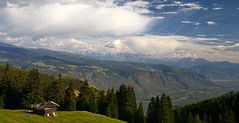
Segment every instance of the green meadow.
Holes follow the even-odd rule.
[[[57,117],[44,117],[36,114],[32,114],[30,110],[0,110],[0,123],[126,123],[126,122],[111,118],[101,115],[88,112],[84,111],[58,111],[57,113]]]

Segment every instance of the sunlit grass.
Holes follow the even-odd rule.
[[[57,117],[44,117],[39,115],[33,114],[28,110],[0,110],[0,123],[125,123],[125,122],[115,119],[111,118],[101,115],[83,111],[76,111],[66,112],[68,111],[57,112]]]

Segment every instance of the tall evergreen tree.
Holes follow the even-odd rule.
[[[125,85],[123,85],[125,84],[121,85],[119,91],[117,91],[116,96],[117,94],[118,107],[119,115],[119,119],[126,121],[130,123],[134,123],[134,119],[135,113],[137,108],[136,101],[135,93],[133,88]]]
[[[76,109],[76,103],[75,88],[74,86],[71,82],[68,88],[67,88],[65,93],[66,93],[64,106],[65,110],[70,111],[75,111]]]
[[[79,110],[83,110],[95,113],[98,112],[98,94],[96,89],[89,86],[88,82],[86,81],[85,81],[80,89],[80,92],[77,103],[77,109]]]
[[[11,78],[10,67],[8,63],[7,63],[5,68],[2,80],[2,85],[3,83],[2,89],[3,87],[2,93],[4,93],[4,100],[3,100],[5,105],[4,107],[8,109],[14,109],[19,107],[19,103],[21,103],[20,99],[18,98],[22,98],[19,96],[21,95],[19,89],[19,81],[12,77]]]
[[[146,118],[146,122],[149,123],[155,123],[155,112],[154,114],[155,110],[155,99],[156,98],[152,97],[148,105],[147,115]]]
[[[40,103],[44,101],[41,82],[40,75],[38,69],[32,69],[29,73],[28,75],[26,84],[23,92],[24,94],[23,104],[26,106],[27,106],[31,105],[29,104]]]
[[[144,114],[142,103],[140,101],[140,104],[136,112],[135,117],[135,123],[145,123],[145,119]]]
[[[18,81],[16,80],[11,80],[7,90],[6,89],[5,100],[5,108],[9,109],[13,109],[20,108],[19,103],[21,103],[21,96],[20,92],[21,93],[18,86]]]
[[[63,105],[65,97],[65,85],[63,79],[62,74],[58,74],[57,80],[56,78],[48,87],[47,87],[45,95],[45,100],[51,101],[55,101],[57,103],[61,105]]]
[[[158,95],[155,99],[153,98],[152,98],[150,103],[149,104],[148,110],[147,113],[147,123],[173,123],[175,122],[174,118],[174,114],[172,108],[172,103],[170,97],[165,95],[164,93],[161,98],[160,100]]]
[[[113,88],[111,91],[110,89],[107,93],[107,100],[106,115],[108,116],[116,118],[118,117],[118,108],[116,96]]]
[[[3,75],[1,80],[0,81],[0,94],[2,105],[4,105],[4,108],[10,109],[23,108],[21,107],[22,97],[22,92],[21,94],[22,86],[20,86],[24,83],[19,76],[22,74],[19,75],[19,73],[14,76],[12,76],[12,72],[11,74],[9,63],[7,63],[4,69]]]
[[[98,113],[104,115],[108,116],[108,114],[106,114],[107,106],[107,93],[106,95],[105,91],[99,91],[98,104]]]
[[[160,102],[160,122],[163,123],[174,123],[174,117],[172,109],[172,104],[171,100],[169,96],[166,96],[163,92]]]
[[[0,97],[2,97],[3,104],[4,103],[6,103],[6,94],[8,90],[11,83],[9,72],[10,67],[9,69],[9,63],[7,63],[4,70],[2,79],[0,81]]]
[[[161,118],[161,113],[160,115],[161,111],[161,102],[159,96],[157,96],[155,100],[155,104],[154,113],[154,119],[155,119],[154,123],[161,123],[162,119]]]

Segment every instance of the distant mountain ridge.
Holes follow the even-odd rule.
[[[209,90],[215,86],[207,77],[184,69],[172,67],[166,65],[138,63],[118,61],[104,61],[98,60],[80,55],[71,54],[69,53],[52,51],[44,49],[30,49],[17,47],[10,45],[0,43],[0,60],[2,64],[6,64],[6,59],[13,65],[22,68],[26,69],[30,69],[36,67],[43,71],[54,74],[61,73],[82,79],[86,79],[88,80],[97,87],[103,89],[107,89],[112,87],[117,88],[123,83],[126,83],[134,86],[138,99],[142,101],[144,100],[146,101],[152,96],[161,94],[163,92],[170,94],[174,100],[179,100],[178,103],[182,103],[189,102],[196,99],[192,99],[189,97],[184,100],[180,100],[179,99],[187,93],[193,93],[192,95],[205,92],[206,96]]]
[[[202,59],[185,58],[185,59],[174,60],[172,61],[165,61],[160,63],[162,64],[169,65],[177,67],[186,69],[190,71],[195,72],[197,73],[205,76],[212,80],[239,80],[239,64],[227,62],[228,61],[218,62],[213,62]]]

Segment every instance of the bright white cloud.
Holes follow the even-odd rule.
[[[108,47],[113,48],[121,48],[123,44],[121,40],[120,39],[116,39],[118,40],[114,40],[113,42],[109,42],[105,45]]]
[[[217,25],[217,23],[213,21],[208,21],[206,22],[209,26],[216,25]]]
[[[124,35],[135,34],[143,32],[148,29],[148,25],[152,20],[152,18],[139,14],[137,10],[130,10],[124,6],[120,7],[114,4],[112,0],[101,1],[91,0],[87,1],[79,0],[80,1],[73,0],[69,2],[63,3],[67,0],[63,0],[60,2],[49,2],[49,1],[44,4],[40,5],[31,4],[27,6],[21,7],[12,3],[10,7],[0,8],[0,14],[2,18],[0,23],[5,24],[3,25],[7,26],[6,31],[13,34],[24,35],[36,36],[43,35],[75,35],[92,36],[96,36],[115,35],[113,36]],[[135,6],[138,4],[131,4],[131,9],[133,5]]]
[[[123,39],[127,41],[126,43],[127,45],[131,50],[132,48],[135,53],[146,53],[149,55],[154,55],[154,57],[159,57],[163,56],[167,54],[173,53],[176,48],[181,46],[181,44],[178,39],[181,38],[181,36],[160,36],[150,35],[147,35],[143,36],[136,36],[126,37]],[[183,40],[184,37],[182,37],[182,39]]]
[[[208,9],[204,7],[197,3],[190,2],[192,3],[186,3],[181,5],[181,7],[185,7],[183,9],[184,11],[195,10],[206,10]]]
[[[159,10],[163,9],[167,7],[177,7],[181,10],[184,11],[199,10],[207,10],[207,8],[203,7],[203,6],[196,2],[190,2],[186,3],[178,1],[173,2],[175,3],[169,4],[160,4],[156,6],[156,9],[160,9]]]
[[[238,55],[239,50],[238,49],[239,44],[230,43],[226,42],[219,43],[220,39],[215,38],[197,37],[198,38],[183,36],[179,36],[175,35],[167,36],[146,35],[138,36],[124,36],[117,39],[107,37],[96,40],[97,39],[86,39],[66,38],[48,37],[44,37],[34,40],[29,37],[11,37],[6,35],[1,37],[4,42],[20,46],[36,48],[45,48],[53,50],[63,51],[77,53],[85,54],[85,55],[94,53],[103,55],[110,54],[125,53],[140,54],[148,58],[170,58],[174,57],[179,58],[191,57],[196,58],[202,58],[210,60],[216,60],[220,61],[227,60],[237,62],[239,62]]]
[[[212,8],[212,10],[223,10],[225,8],[219,7],[214,7],[216,8]]]
[[[201,24],[198,22],[186,21],[181,21],[181,23],[186,24],[191,24],[197,26]]]
[[[153,18],[160,19],[162,19],[166,18],[162,16],[158,16]]]

